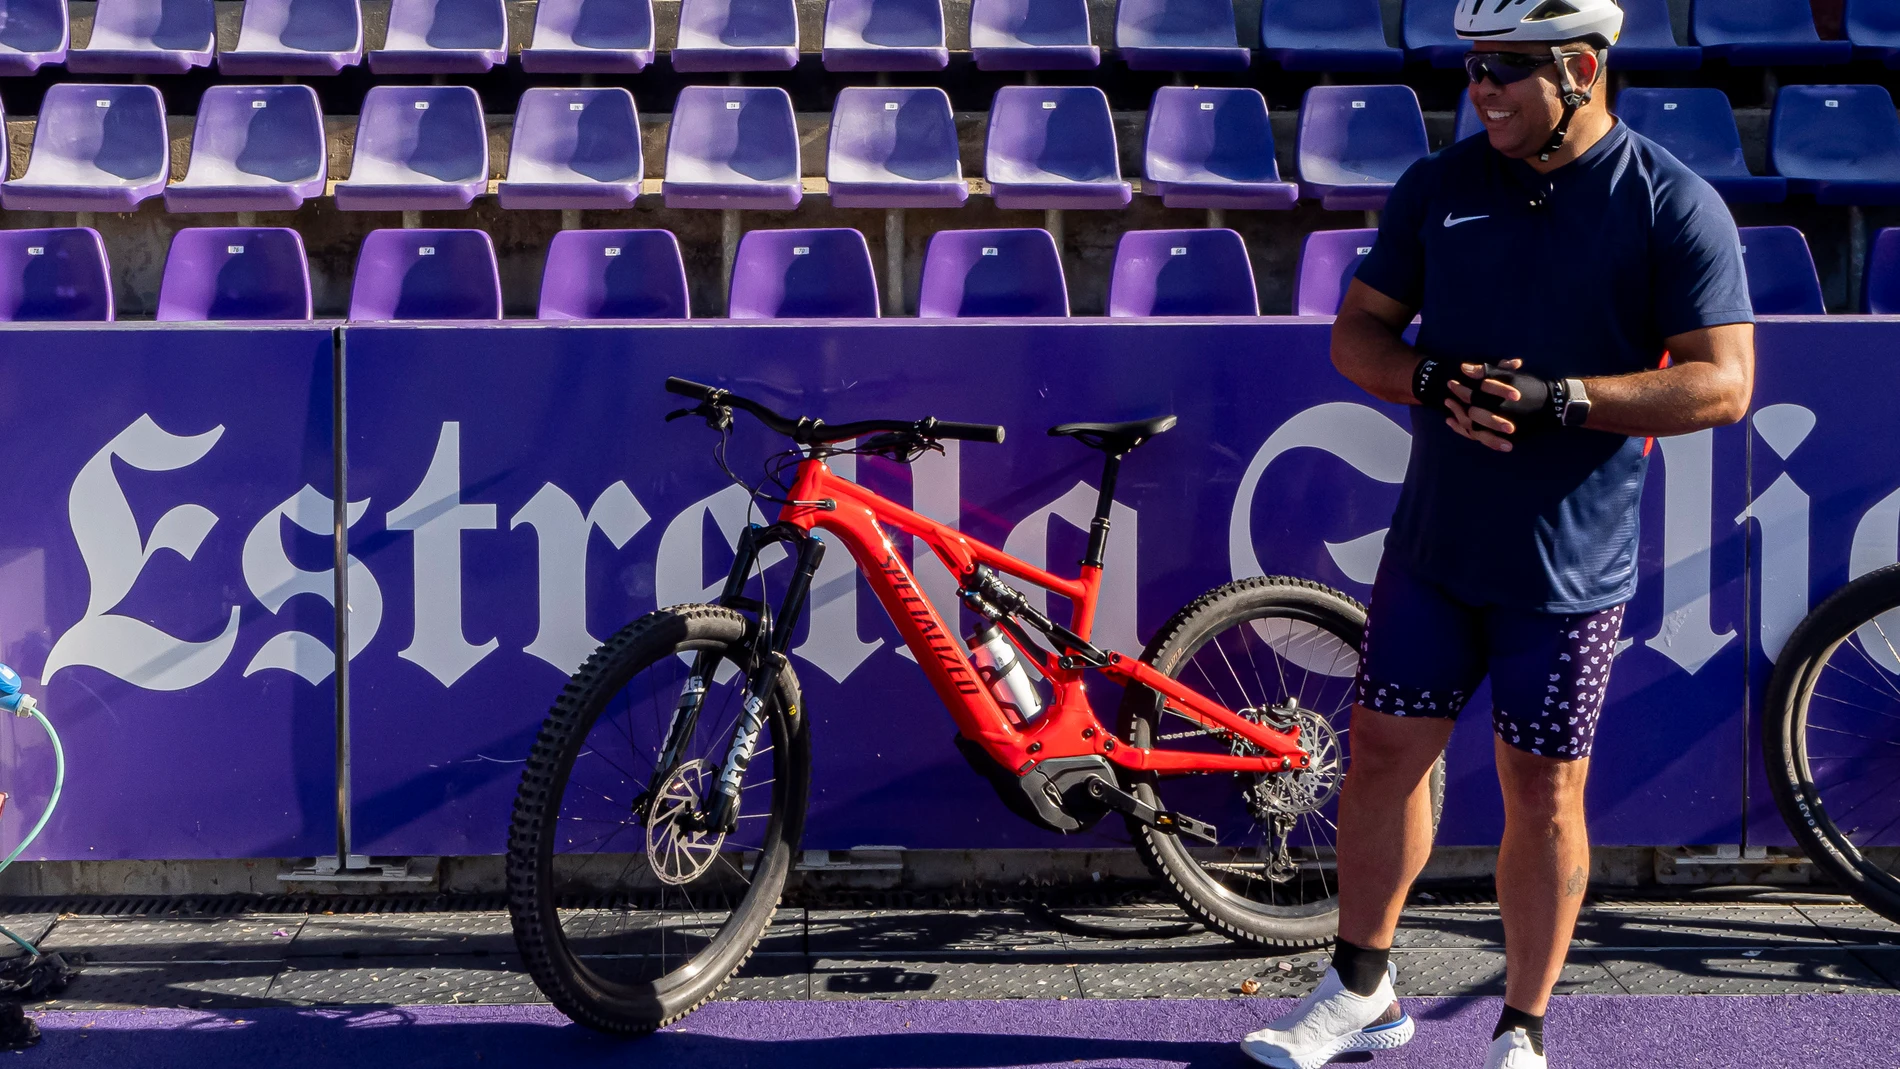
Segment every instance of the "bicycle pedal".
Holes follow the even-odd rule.
[[[1201,840],[1211,845],[1218,845],[1218,838],[1216,830],[1213,825],[1182,814],[1166,811],[1155,811],[1154,827]]]

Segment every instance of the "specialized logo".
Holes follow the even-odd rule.
[[[1444,221],[1444,227],[1448,229],[1469,222],[1488,219],[1490,215],[1479,215],[1463,217],[1454,217],[1448,213]]]
[[[887,552],[887,556],[880,564],[881,569],[892,583],[905,609],[921,632],[931,650],[938,658],[951,683],[962,694],[977,694],[980,690],[961,654],[944,634],[929,605],[915,593],[908,574],[900,558],[893,552]]]

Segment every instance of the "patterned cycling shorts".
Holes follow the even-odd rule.
[[[1375,711],[1403,717],[1456,718],[1486,675],[1492,684],[1494,731],[1505,743],[1524,752],[1566,761],[1590,756],[1625,608],[1621,605],[1591,613],[1564,614],[1468,604],[1388,558],[1381,564],[1371,599],[1356,690],[1357,703]]]

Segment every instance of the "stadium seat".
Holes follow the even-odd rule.
[[[64,64],[70,43],[70,26],[65,0],[0,0],[0,76],[20,76],[33,74],[44,64]]]
[[[1612,69],[1633,70],[1685,70],[1700,68],[1703,60],[1701,47],[1681,45],[1675,34],[1668,0],[1619,0],[1626,16],[1624,25],[1610,61]]]
[[[1119,241],[1108,293],[1109,317],[1257,316],[1258,304],[1250,260],[1240,235],[1231,229],[1127,231]]]
[[[1753,310],[1759,315],[1823,315],[1825,311],[1820,282],[1809,245],[1800,230],[1789,225],[1739,228]]]
[[[888,208],[958,207],[966,202],[969,190],[961,174],[958,136],[948,95],[939,88],[846,88],[839,92],[830,125],[827,176],[831,204],[841,207]]]
[[[1696,0],[1692,12],[1693,37],[1707,55],[1737,66],[1806,65],[1844,63],[1852,59],[1853,43],[1846,41],[1822,41],[1816,28],[1809,0]]]
[[[1022,317],[1029,316],[1066,317],[1069,313],[1066,283],[1058,250],[1050,233],[1041,229],[944,230],[933,235],[926,250],[920,286],[918,316],[924,318]]]
[[[236,49],[219,52],[217,59],[220,72],[225,75],[266,76],[330,75],[363,62],[364,40],[362,16],[356,0],[248,0],[244,4]]]
[[[0,322],[85,321],[112,321],[115,317],[108,259],[101,236],[92,228],[55,228],[45,229],[0,230]]]
[[[1005,209],[1117,208],[1129,205],[1132,194],[1130,184],[1121,180],[1117,141],[1107,98],[1100,88],[1084,86],[1056,87],[1008,86],[997,90],[991,108],[985,154],[985,174],[997,207]]]
[[[507,19],[503,0],[392,0],[389,10],[388,29],[384,47],[369,52],[370,69],[377,74],[417,74],[482,73],[508,61]]]
[[[880,315],[877,285],[868,246],[861,232],[847,228],[748,231],[741,239],[733,263],[728,316],[733,319],[837,318],[875,318]]]
[[[296,229],[238,227],[230,228],[186,228],[175,233],[165,262],[155,318],[160,321],[262,320],[307,320],[312,318],[311,285],[303,241]]]
[[[1187,71],[1231,71],[1247,69],[1251,60],[1250,50],[1239,46],[1235,12],[1231,0],[1119,0],[1114,38],[1123,61],[1130,70]]]
[[[305,85],[215,85],[206,89],[199,103],[187,173],[183,179],[163,190],[167,212],[285,211],[298,209],[306,199],[323,196],[327,171],[327,152],[324,127],[316,91]]]
[[[803,197],[798,135],[790,97],[783,88],[690,86],[681,89],[672,116],[662,189],[667,208],[795,209]]]
[[[1900,203],[1900,122],[1887,89],[1873,85],[1852,86],[1789,86],[1781,88],[1771,122],[1769,158],[1772,169],[1788,179],[1790,193],[1812,193],[1818,203],[1833,205],[1880,205]]]
[[[945,69],[948,62],[943,11],[940,0],[831,0],[826,4],[821,62],[828,71],[933,71]]]
[[[1854,46],[1856,59],[1880,61],[1890,68],[1900,67],[1900,5],[1890,0],[1845,0],[1844,26],[1848,40]]]
[[[1264,0],[1260,11],[1261,45],[1266,57],[1288,70],[1370,72],[1398,70],[1405,64],[1404,52],[1387,44],[1379,0],[1329,0],[1323,4],[1307,0]]]
[[[1423,116],[1416,94],[1407,86],[1318,86],[1308,90],[1303,103],[1299,130],[1298,153],[1302,197],[1321,200],[1327,210],[1377,210],[1383,207],[1393,185],[1405,170],[1429,151]]]
[[[502,317],[501,291],[495,251],[487,233],[480,230],[379,229],[369,232],[361,246],[352,287],[349,319],[358,321],[423,320],[496,320]]]
[[[180,74],[211,63],[215,46],[215,6],[213,0],[100,0],[96,7],[90,40],[85,48],[70,48],[66,58],[67,71],[86,74]]]
[[[1485,129],[1468,92],[1462,94],[1455,127],[1454,140],[1461,141],[1476,134],[1484,132]]]
[[[350,178],[335,185],[336,206],[345,211],[464,209],[485,192],[489,166],[487,134],[479,98],[472,88],[464,86],[408,86],[378,85],[366,92],[360,115]]]
[[[977,68],[989,71],[1072,70],[1096,68],[1100,63],[1100,49],[1092,44],[1087,0],[972,0],[969,26],[971,50]]]
[[[0,204],[9,210],[128,212],[163,189],[170,173],[170,151],[162,98],[157,89],[149,85],[60,83],[48,87],[43,97],[26,172],[21,178],[0,183]]]
[[[532,73],[584,74],[589,73],[638,73],[653,61],[656,52],[654,15],[651,0],[542,0],[537,6],[532,42],[520,51],[522,69]]]
[[[1458,37],[1454,27],[1454,9],[1459,0],[1403,0],[1402,38],[1407,60],[1415,62],[1425,62],[1436,68],[1456,68],[1462,66],[1464,54],[1470,50],[1471,43]]]
[[[1144,153],[1144,192],[1160,195],[1169,208],[1291,209],[1298,200],[1298,185],[1280,180],[1266,101],[1258,91],[1250,88],[1191,88],[1161,87],[1153,98],[1148,115]]]
[[[1376,229],[1349,229],[1312,232],[1306,237],[1296,274],[1293,314],[1297,316],[1335,316],[1358,266],[1370,252],[1377,234]]]
[[[1747,168],[1732,106],[1723,90],[1711,88],[1671,89],[1627,89],[1617,96],[1614,110],[1633,130],[1656,141],[1716,188],[1731,203],[1773,203],[1787,199],[1788,180],[1775,176],[1754,176]]]
[[[673,68],[681,73],[789,70],[797,66],[799,41],[796,0],[681,0],[677,43],[670,55]]]
[[[624,88],[531,88],[521,93],[515,116],[507,176],[497,189],[502,209],[588,209],[632,207],[640,193],[644,167],[639,123],[632,94]]]
[[[1900,228],[1883,228],[1875,233],[1868,252],[1863,292],[1863,310],[1869,314],[1884,315],[1900,315]]]
[[[538,316],[539,320],[682,319],[690,317],[686,276],[679,244],[671,231],[652,230],[565,230],[557,233],[549,246],[541,286]]]

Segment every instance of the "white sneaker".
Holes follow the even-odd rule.
[[[1485,1069],[1546,1069],[1547,1061],[1545,1056],[1537,1053],[1533,1047],[1526,1031],[1522,1028],[1516,1028],[1495,1039],[1492,1044],[1485,1065]]]
[[[1318,988],[1306,997],[1293,1011],[1263,1029],[1247,1035],[1240,1045],[1250,1058],[1276,1069],[1316,1069],[1344,1052],[1396,1049],[1411,1040],[1414,1030],[1413,1020],[1399,1008],[1392,984],[1397,969],[1391,965],[1374,995],[1362,997],[1346,989],[1335,970],[1329,968]]]

